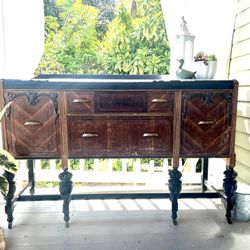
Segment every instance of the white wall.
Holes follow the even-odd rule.
[[[171,46],[173,49],[176,32],[181,21],[181,17],[184,16],[187,22],[190,32],[195,35],[194,50],[194,54],[200,51],[204,51],[208,54],[216,54],[218,61],[218,66],[216,76],[217,79],[222,79],[227,77],[227,65],[230,58],[231,43],[237,4],[237,0],[161,0],[169,39]],[[172,64],[171,72],[174,73],[177,67],[175,55],[172,53]]]
[[[0,78],[15,78],[28,79],[33,77],[33,73],[39,62],[43,52],[44,30],[44,23],[43,0],[1,0],[0,3]]]

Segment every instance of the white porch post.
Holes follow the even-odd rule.
[[[29,79],[34,76],[34,72],[39,62],[43,52],[44,32],[44,15],[43,0],[1,0],[0,3],[0,79],[5,78],[10,78]]]

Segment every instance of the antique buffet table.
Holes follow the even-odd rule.
[[[227,202],[226,215],[227,221],[231,224],[231,212],[233,205],[233,196],[236,189],[235,155],[234,147],[238,82],[234,80],[192,80],[178,81],[165,80],[163,76],[112,76],[102,75],[96,76],[80,75],[76,76],[64,75],[44,75],[39,78],[27,81],[17,80],[1,80],[1,92],[2,106],[13,100],[2,125],[4,144],[4,148],[12,153],[18,159],[39,159],[62,158],[63,172],[59,175],[60,183],[60,192],[64,202],[63,208],[66,225],[69,221],[69,205],[72,187],[71,174],[68,170],[68,158],[129,157],[161,157],[173,159],[173,169],[169,171],[169,183],[170,199],[172,203],[172,216],[173,224],[177,223],[178,198],[181,190],[181,173],[178,169],[179,165],[179,158],[200,157],[204,158],[215,157],[227,158],[227,165],[224,181],[224,189]],[[11,214],[8,219],[11,224],[13,219]]]

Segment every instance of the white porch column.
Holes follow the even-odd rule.
[[[36,68],[39,62],[43,52],[44,36],[44,11],[43,0],[1,0],[0,3],[0,78],[10,78],[29,79],[33,77]]]

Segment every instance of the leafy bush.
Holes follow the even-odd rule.
[[[15,174],[17,173],[19,166],[19,162],[17,162],[14,158],[8,151],[1,149],[0,150],[0,169],[1,169],[10,173]],[[0,192],[1,190],[2,194],[7,195],[9,186],[8,181],[5,176],[5,174],[0,174]],[[10,106],[11,106],[12,102],[9,102],[3,109],[0,113],[0,122],[1,122],[4,115]]]
[[[36,71],[35,74],[53,73],[94,74],[167,74],[169,69],[170,55],[169,45],[165,29],[160,0],[137,0],[137,12],[135,17],[131,15],[130,5],[128,8],[126,1],[117,1],[115,6],[113,0],[77,0],[73,1],[69,0],[56,0],[51,2],[46,0],[45,5],[45,47],[44,54]],[[109,8],[105,5],[109,3]]]

